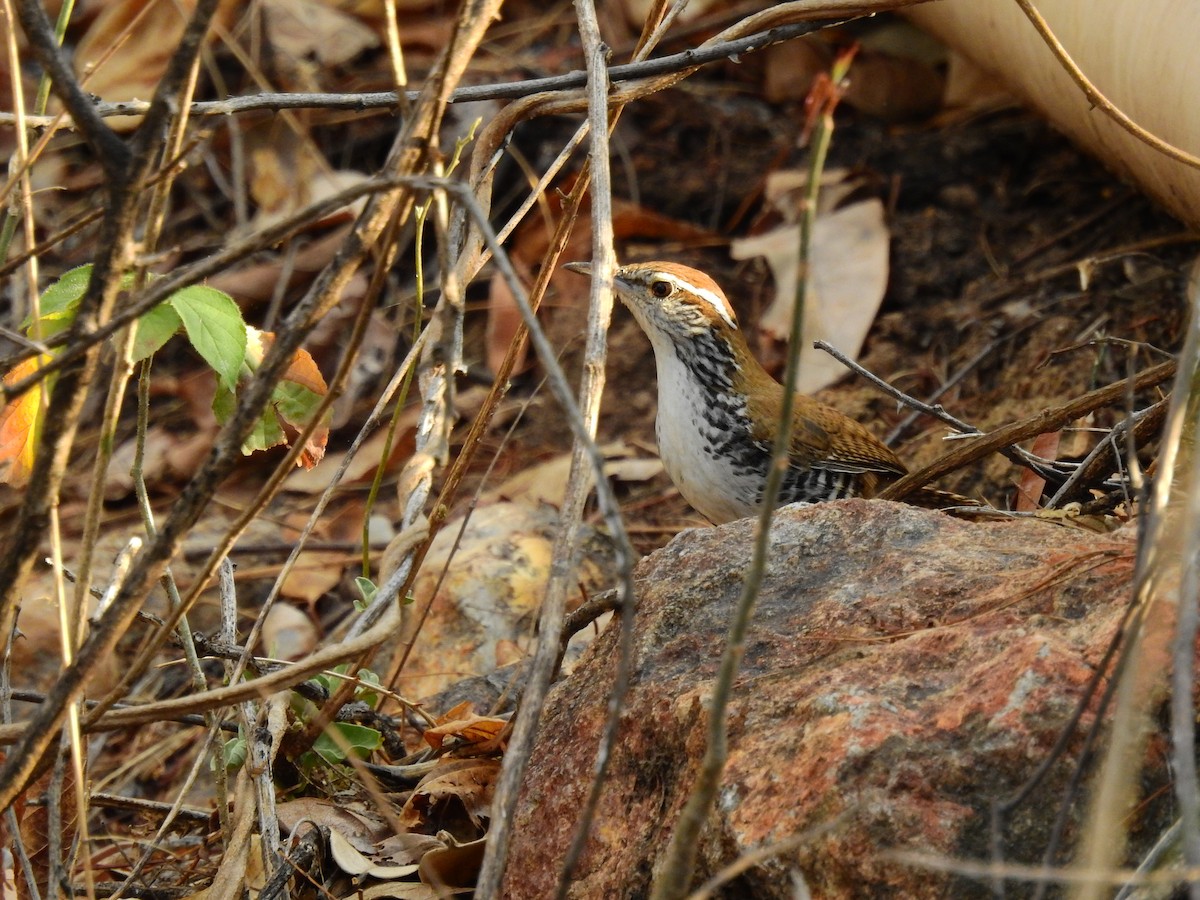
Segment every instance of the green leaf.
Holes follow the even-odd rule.
[[[233,390],[241,373],[246,354],[246,326],[239,309],[231,297],[223,292],[203,285],[192,285],[174,293],[167,301],[179,315],[188,338],[196,350],[216,372],[221,386]]]
[[[275,387],[272,397],[272,402],[278,412],[279,417],[298,430],[304,427],[313,417],[323,398],[312,390],[290,381],[282,381]]]
[[[136,320],[136,330],[133,349],[133,361],[140,361],[152,355],[166,343],[182,326],[182,319],[173,307],[165,302],[150,310]]]
[[[349,751],[359,758],[364,758],[382,746],[382,736],[377,730],[363,726],[350,723],[335,723],[319,736],[313,744],[312,751],[328,764],[336,764],[344,761],[348,754],[342,747],[347,746]],[[340,741],[332,736],[332,731],[338,734]]]
[[[223,749],[223,761],[227,770],[233,770],[239,768],[245,763],[248,753],[248,745],[245,737],[239,737],[226,742]]]
[[[241,446],[242,454],[247,455],[285,443],[285,435],[272,404],[268,405]],[[236,397],[233,391],[219,384],[213,400],[213,409],[218,422],[222,425],[230,419],[236,407]]]
[[[355,577],[355,584],[359,591],[361,596],[360,600],[355,601],[355,605],[360,611],[368,607],[378,590],[376,585],[368,578],[361,576]]]
[[[65,273],[47,288],[40,298],[39,305],[40,316],[35,330],[31,313],[21,325],[30,336],[35,336],[45,340],[69,328],[74,319],[75,313],[89,283],[92,270],[92,264],[85,264]]]
[[[43,319],[72,317],[86,290],[94,267],[90,264],[85,264],[68,271],[46,289],[40,300],[40,312]],[[31,322],[27,318],[25,326]]]

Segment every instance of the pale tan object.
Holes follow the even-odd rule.
[[[1089,152],[1138,185],[1185,223],[1200,227],[1200,170],[1167,158],[1128,133],[1102,112],[1094,109],[1014,1],[981,3],[977,0],[948,0],[913,7],[904,14],[982,67],[999,75],[1023,101],[1040,111]],[[1036,6],[1076,64],[1103,95],[1140,126],[1188,153],[1200,154],[1200,105],[1195,104],[1195,86],[1200,84],[1200,55],[1195,52],[1195,35],[1200,33],[1200,4],[1163,0],[1112,0],[1099,4],[1086,0],[1041,0]]]

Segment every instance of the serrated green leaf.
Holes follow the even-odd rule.
[[[232,391],[241,373],[246,354],[246,326],[239,309],[231,297],[223,292],[204,285],[192,285],[174,293],[167,301],[179,315],[188,338],[196,350],[215,371],[222,386]]]
[[[72,317],[86,291],[93,268],[92,264],[84,264],[66,272],[45,290],[40,299],[40,314],[43,319],[67,317]],[[30,318],[24,323],[26,327],[30,324]]]
[[[133,361],[141,361],[158,351],[182,326],[182,320],[173,307],[164,302],[137,319],[133,350]]]
[[[36,328],[32,327],[33,323],[32,314],[26,317],[22,325],[28,334],[44,341],[69,328],[74,319],[77,308],[86,290],[91,276],[92,264],[85,264],[65,273],[45,290],[39,300],[39,317]]]

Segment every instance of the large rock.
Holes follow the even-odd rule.
[[[1113,636],[1131,591],[1134,550],[1132,534],[1097,535],[1036,521],[973,523],[898,504],[854,500],[780,511],[773,532],[771,555],[730,712],[730,757],[716,808],[700,840],[700,880],[749,851],[811,829],[818,831],[806,845],[755,866],[726,887],[726,897],[793,897],[795,871],[801,873],[815,897],[966,896],[989,894],[988,884],[918,868],[886,855],[890,849],[913,850],[947,859],[989,860],[991,804],[1012,794],[1049,754]],[[691,786],[704,745],[705,712],[729,620],[751,552],[753,521],[685,532],[640,564],[634,672],[600,809],[571,891],[574,898],[644,897]],[[551,695],[515,820],[505,897],[550,897],[584,801],[606,712],[616,647],[615,625],[589,649],[579,667]],[[1082,743],[1079,731],[1032,800],[1008,817],[999,839],[1005,861],[1037,864]]]

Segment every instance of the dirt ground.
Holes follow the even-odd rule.
[[[939,400],[953,414],[986,432],[1121,378],[1176,349],[1183,324],[1185,268],[1195,250],[1195,237],[1031,114],[1016,108],[889,126],[847,108],[839,116],[828,165],[850,168],[885,202],[891,238],[889,286],[859,362],[918,400],[927,398],[949,381],[953,385]],[[747,95],[705,104],[697,101],[720,87],[672,91],[631,110],[614,137],[629,144],[641,204],[703,227],[729,220],[746,199],[761,191],[763,171],[798,161],[799,110],[775,109]],[[601,418],[601,437],[653,448],[656,393],[650,346],[626,311],[618,308],[611,333],[607,400]],[[856,376],[848,375],[819,396],[887,437],[903,423],[895,448],[912,468],[946,452],[946,427],[924,415],[916,419]],[[743,322],[752,326],[774,294],[770,274],[762,260],[735,263],[722,243],[702,248],[671,246],[639,238],[618,249],[620,260],[671,258],[706,270],[724,286]],[[681,526],[701,523],[663,477],[629,490],[625,511],[643,550],[663,544]],[[947,478],[942,485],[1011,509],[1021,471],[997,455],[981,466]],[[531,407],[515,439],[522,457],[569,445],[569,436],[551,403]],[[1083,429],[1111,427],[1122,415],[1116,409],[1098,415],[1063,437],[1061,458],[1079,460],[1094,445],[1095,435]],[[582,314],[557,308],[551,329],[566,342],[581,328]],[[692,165],[691,154],[716,147],[721,151],[702,160],[726,173],[720,192],[713,192],[705,165]],[[653,160],[673,160],[672,166],[654,168]]]

